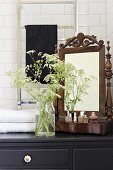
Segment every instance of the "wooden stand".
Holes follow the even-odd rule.
[[[77,123],[69,122],[71,123],[63,122],[56,122],[56,131],[68,132],[73,133],[77,133],[88,134],[86,133],[91,134],[99,134],[103,135],[112,130],[113,128],[113,119],[108,119],[104,122],[96,123]]]
[[[111,60],[111,54],[109,53],[110,49],[110,45],[109,47],[110,42],[108,41],[107,40],[107,44],[108,46],[106,48],[108,52],[106,56],[107,61],[106,61],[105,76],[105,77],[107,81],[107,87],[106,102],[106,115],[108,118],[112,118],[113,116],[112,107],[112,103],[111,88],[111,84],[110,80],[111,80],[113,74],[112,71],[112,64],[110,58]]]
[[[66,122],[62,120],[63,121],[59,121],[59,119],[56,120],[56,131],[66,132],[73,133],[80,133],[85,134],[83,133],[94,134],[98,134],[103,135],[112,130],[113,130],[113,119],[112,104],[111,87],[111,83],[110,81],[112,77],[112,65],[110,59],[111,59],[111,55],[109,52],[110,48],[109,43],[110,43],[108,40],[107,44],[107,48],[106,48],[108,52],[106,56],[105,72],[106,84],[106,101],[104,107],[105,105],[105,111],[102,116],[103,118],[100,117],[100,121],[96,122],[82,123]],[[75,37],[74,37],[67,39],[65,44],[61,44],[60,47],[61,49],[67,47],[67,46],[70,47],[70,46],[75,48],[84,47],[85,47],[96,44],[96,45],[100,47],[104,44],[103,40],[97,41],[96,37],[93,35],[94,36],[85,35],[81,33],[80,33]],[[62,117],[64,116],[65,119],[65,113],[64,111]],[[57,110],[58,112],[59,110],[59,106]],[[101,121],[102,119],[105,121]],[[100,102],[102,102],[101,100]],[[61,107],[62,109],[62,106]],[[61,116],[61,113],[60,114]]]

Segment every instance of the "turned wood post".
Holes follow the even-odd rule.
[[[112,64],[110,58],[111,60],[111,54],[109,53],[110,49],[110,45],[109,47],[110,42],[108,40],[107,42],[107,47],[106,48],[108,52],[106,55],[106,60],[107,58],[105,66],[105,74],[107,86],[106,93],[106,115],[109,119],[110,118],[113,116],[112,109],[112,103],[111,88],[111,79],[113,74],[112,71]]]

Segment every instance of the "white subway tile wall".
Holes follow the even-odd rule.
[[[79,2],[81,1],[79,0],[78,7],[78,14],[88,14],[88,12],[89,4],[87,3],[81,2],[83,3]]]
[[[35,15],[40,15],[41,11],[40,8],[40,4],[36,4],[35,5],[33,4],[32,4],[28,5],[30,4],[26,4],[21,7],[23,8],[21,12],[22,16]]]
[[[11,87],[11,81],[7,75],[6,77],[6,73],[10,68],[15,71],[17,59],[16,52],[17,48],[16,43],[17,43],[16,34],[17,19],[16,14],[16,0],[0,0],[0,95],[0,107],[9,108],[16,108],[17,102],[15,89]],[[78,29],[78,32],[82,32],[86,34],[94,34],[100,39],[105,39],[103,40],[109,39],[111,42],[111,46],[113,46],[113,16],[113,0],[78,0],[78,21],[77,25]],[[73,4],[57,4],[57,6],[52,4],[40,4],[31,5],[23,5],[22,10],[22,19],[21,23],[23,26],[27,24],[57,24],[65,26],[66,25],[73,25],[74,21],[74,13],[77,13],[74,10]],[[69,37],[74,35],[75,29],[70,29],[66,30],[61,28],[58,33],[58,38],[61,39]],[[25,64],[24,52],[25,54],[25,30],[22,30],[22,49],[23,53],[22,58],[22,63]],[[105,37],[107,32],[107,38]],[[106,27],[106,22],[107,24],[107,30]],[[23,96],[26,97],[25,93]]]
[[[17,61],[16,50],[16,28],[17,24],[16,11],[16,0],[0,0],[0,108],[16,108],[16,101],[17,96],[15,92],[13,91],[17,91],[15,89],[11,87],[11,82],[10,78],[6,75],[6,72],[11,69],[11,70],[15,70]]]
[[[64,11],[65,7],[64,4],[41,4],[41,15],[64,15]]]
[[[0,64],[0,76],[3,76],[4,74],[4,69],[5,71],[4,64]]]
[[[17,17],[15,16],[5,16],[4,25],[5,27],[12,28],[16,28],[17,26]]]
[[[0,16],[0,27],[3,27],[4,25],[4,16]]]
[[[8,99],[11,100],[16,100],[17,90],[13,88],[5,88],[5,97],[8,101]]]
[[[78,0],[78,32],[82,32],[93,35],[92,34],[96,35],[98,39],[103,39],[106,43],[106,1],[108,0]]]
[[[34,25],[37,24],[55,24],[59,26],[71,26],[73,27],[75,23],[75,19],[74,14],[75,14],[74,9],[75,11],[74,4],[68,3],[70,4],[61,3],[53,4],[55,3],[51,3],[47,4],[43,3],[41,4],[24,4],[22,5],[21,18],[21,26],[23,27],[28,24]],[[61,40],[74,36],[74,32],[75,32],[74,28],[70,28],[66,29],[58,29],[58,40]],[[25,64],[25,53],[26,49],[25,40],[25,29],[23,29],[22,32],[22,65],[24,68]],[[23,91],[22,90],[21,96],[22,100],[24,100],[28,99],[28,94],[27,94]],[[62,41],[58,42],[61,43],[61,42]]]
[[[113,0],[107,0],[107,6],[106,4],[107,8],[107,12],[106,10],[107,17],[106,15],[107,21],[107,40],[111,41],[110,42],[111,49],[110,52],[112,55],[112,71],[113,69]],[[112,97],[113,95],[113,78],[111,83],[112,89],[111,87]]]
[[[4,51],[4,40],[1,40],[0,38],[0,51]],[[0,56],[0,61],[2,59]]]
[[[112,37],[113,31],[112,26],[113,28],[113,1],[112,0],[108,0],[107,3],[107,34],[108,38],[110,38],[112,41],[113,43],[113,41],[110,37]]]
[[[100,15],[105,14],[105,8],[106,10],[105,6],[106,7],[104,2],[99,2],[99,0],[97,4],[97,2],[93,2],[91,3],[90,1],[89,6],[89,14],[99,14]]]
[[[74,12],[75,8],[74,9],[74,4],[64,4],[66,3],[58,4],[51,3],[49,4],[23,4],[22,6],[22,10],[21,15],[22,13],[21,21],[21,25],[23,26],[29,24],[56,24],[60,26],[73,26],[75,22]],[[73,36],[75,31],[74,28],[72,32],[72,30],[69,29],[66,31],[70,32],[70,35]],[[61,36],[62,30],[60,30],[58,35],[58,39],[59,39],[63,38]],[[22,37],[25,41],[25,37],[23,32],[22,35]],[[64,33],[65,34],[64,32],[62,36],[64,37]]]
[[[106,26],[106,15],[105,14],[100,16],[101,22],[101,26],[107,27]]]
[[[64,13],[67,15],[73,15],[74,14],[75,6],[74,8],[73,4],[65,4]]]
[[[41,16],[29,16],[28,20],[28,24],[32,25],[39,24],[52,24],[52,16],[50,15],[41,15],[43,16],[39,15]],[[27,19],[26,22],[27,24]]]
[[[5,88],[0,88],[0,100],[2,100],[6,99],[5,98]],[[0,105],[1,105],[1,101],[0,101]]]
[[[15,39],[14,41],[12,37],[12,40],[7,39],[6,41],[5,39],[5,51],[10,52],[11,52],[15,51],[16,53],[17,49],[17,41]],[[16,57],[16,56],[15,55],[15,57]]]

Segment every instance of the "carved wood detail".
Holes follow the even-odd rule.
[[[107,58],[105,68],[105,75],[107,83],[107,87],[106,92],[107,93],[106,96],[106,115],[109,119],[110,118],[113,116],[112,107],[112,103],[111,88],[111,84],[110,80],[111,80],[113,74],[112,71],[112,64],[110,58],[111,60],[111,54],[109,53],[110,49],[110,45],[109,47],[110,42],[108,40],[107,43],[107,47],[106,48],[108,52],[106,55],[106,60]]]
[[[98,46],[102,46],[104,43],[104,41],[103,40],[97,41],[96,36],[92,35],[93,36],[87,35],[82,34],[84,33],[79,33],[78,35],[71,38],[66,39],[66,41],[63,45],[63,43],[59,45],[60,48],[64,48],[69,46],[70,47],[86,47],[91,45],[95,45],[94,44]]]

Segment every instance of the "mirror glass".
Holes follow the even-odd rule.
[[[86,89],[87,95],[84,95],[81,102],[77,103],[74,109],[74,110],[81,111],[79,110],[88,111],[99,111],[99,52],[90,52],[88,53],[80,53],[66,54],[65,57],[65,61],[70,63],[74,64],[77,70],[79,69],[83,69],[86,74],[94,77],[93,81],[91,81],[88,88]],[[72,96],[71,97],[72,99]]]

